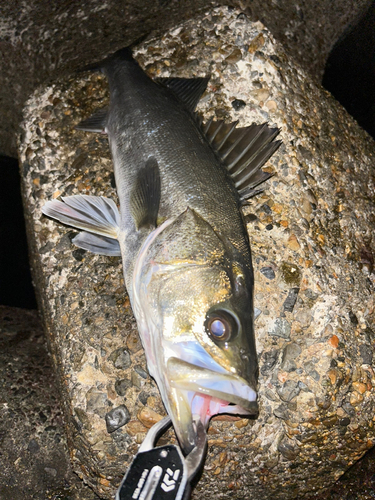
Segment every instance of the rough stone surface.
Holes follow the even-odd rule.
[[[49,499],[92,500],[99,500],[96,494],[81,481],[72,471],[70,466],[61,407],[54,370],[46,349],[43,331],[36,312],[0,306],[0,460],[1,467],[0,482],[0,499],[5,500],[45,500]]]
[[[245,212],[252,248],[255,273],[255,306],[261,312],[255,324],[260,364],[260,417],[255,420],[213,420],[210,430],[208,455],[204,473],[194,495],[203,499],[218,495],[222,498],[291,499],[328,487],[375,442],[373,425],[375,376],[371,364],[374,348],[374,198],[374,143],[327,92],[315,85],[302,69],[292,61],[261,23],[252,23],[239,11],[218,8],[140,46],[134,54],[151,76],[200,76],[212,74],[208,89],[198,108],[203,115],[240,121],[240,125],[267,121],[280,127],[283,144],[266,167],[276,174]],[[88,74],[79,79],[71,78],[34,93],[25,110],[24,137],[19,149],[25,179],[23,187],[35,277],[49,340],[62,387],[73,463],[76,471],[105,498],[111,498],[128,463],[145,435],[150,417],[156,422],[164,412],[156,386],[147,375],[144,354],[136,338],[136,328],[124,288],[119,260],[77,251],[69,242],[75,232],[41,216],[41,207],[49,198],[80,193],[115,197],[108,146],[105,137],[74,131],[74,125],[108,100],[107,84],[102,75]],[[108,434],[105,415],[124,404],[132,417],[128,423]],[[120,349],[126,349],[132,362],[115,365]],[[244,101],[246,106],[232,106],[233,101]]]
[[[35,311],[4,307],[0,307],[0,365],[2,380],[0,385],[1,425],[1,458],[0,499],[22,500],[32,498],[36,500],[99,500],[99,497],[70,471],[68,452],[62,423],[60,403],[50,360],[46,348],[43,332]],[[374,447],[364,458],[355,464],[333,487],[317,497],[313,495],[315,500],[353,500],[353,491],[356,491],[357,500],[373,500],[375,481],[373,473]],[[145,406],[139,416],[148,428],[157,421],[156,412]],[[37,448],[36,453],[30,454],[33,447]],[[349,422],[343,420],[342,425],[348,425]]]
[[[212,4],[210,0],[168,0],[133,2],[126,0],[93,0],[80,2],[40,0],[31,0],[26,3],[21,0],[0,0],[0,73],[1,77],[0,94],[0,153],[17,157],[16,141],[24,102],[37,86],[51,81],[104,56],[109,52],[127,45],[151,33],[160,33]],[[320,80],[329,51],[347,27],[354,23],[370,4],[372,0],[321,0],[317,2],[313,0],[280,0],[219,0],[219,4],[231,4],[240,8],[254,21],[260,19],[296,58],[303,67],[307,68],[316,79]],[[259,41],[254,41],[254,49]]]

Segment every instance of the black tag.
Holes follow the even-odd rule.
[[[179,449],[174,444],[156,448],[137,454],[133,461],[116,494],[116,500],[180,500],[183,498],[187,480],[184,468],[184,459]]]

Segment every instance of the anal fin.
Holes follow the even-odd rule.
[[[118,240],[113,239],[108,237],[93,234],[83,231],[78,234],[72,241],[76,246],[83,249],[99,255],[116,256],[121,256],[120,246]]]
[[[105,133],[106,126],[108,114],[108,108],[106,107],[96,111],[92,116],[82,121],[75,127],[77,130],[81,130],[91,132]]]

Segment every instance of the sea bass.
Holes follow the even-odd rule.
[[[130,49],[122,49],[98,65],[108,78],[110,91],[110,105],[79,124],[77,129],[107,133],[112,156],[120,210],[112,200],[101,197],[78,195],[48,202],[43,208],[43,213],[64,223],[83,230],[73,241],[79,247],[103,255],[121,255],[126,286],[145,352],[149,372],[157,383],[166,409],[171,418],[182,449],[187,453],[196,445],[196,424],[200,420],[206,428],[212,415],[223,413],[253,415],[257,413],[257,376],[258,368],[253,325],[253,273],[249,240],[241,209],[244,202],[258,192],[255,187],[271,176],[260,169],[278,147],[281,142],[274,140],[280,130],[269,128],[266,124],[237,128],[237,124],[211,120],[203,125],[194,110],[208,83],[208,78],[185,79],[171,78],[151,80],[133,58]]]

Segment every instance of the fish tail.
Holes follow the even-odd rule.
[[[117,61],[126,61],[131,62],[138,65],[138,64],[133,57],[132,50],[130,46],[120,49],[119,49],[119,50],[102,60],[85,66],[77,71],[79,73],[89,71],[96,72],[101,72],[105,71],[106,67],[111,64]]]
[[[112,55],[111,60],[115,59],[119,59],[124,61],[135,62],[135,61],[132,54],[132,49],[128,46],[117,51]]]

